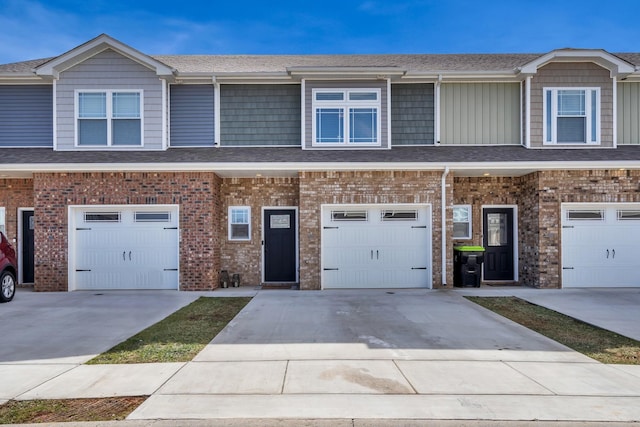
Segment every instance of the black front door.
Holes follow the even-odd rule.
[[[22,250],[21,257],[22,279],[23,283],[34,283],[34,211],[22,211]]]
[[[514,244],[513,221],[513,208],[485,208],[483,212],[483,246],[485,247],[484,272],[484,281],[505,281],[514,280]]]
[[[296,211],[292,209],[265,209],[263,222],[264,226],[264,282],[296,282]]]

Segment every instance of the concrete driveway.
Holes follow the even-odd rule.
[[[0,358],[0,399],[93,397],[142,394],[152,396],[128,417],[133,420],[261,418],[278,419],[403,419],[621,421],[640,421],[640,371],[637,366],[621,367],[601,364],[465,300],[461,294],[468,291],[327,291],[317,292],[244,290],[208,294],[212,296],[257,295],[249,304],[191,363],[87,366],[80,363],[201,295],[193,293],[162,292],[41,294],[18,294],[14,302],[0,306],[0,321],[15,326],[6,331]],[[28,325],[24,334],[19,326]],[[547,291],[525,290],[542,294]]]

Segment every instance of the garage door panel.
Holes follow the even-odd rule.
[[[325,207],[323,212],[322,259],[323,269],[323,288],[426,287],[430,286],[430,253],[429,208],[425,206],[394,206],[395,212],[402,209],[409,211],[418,212],[418,218],[412,217],[398,219],[385,217],[383,213],[392,210],[388,205],[352,206]],[[367,211],[366,220],[352,221],[333,220],[332,213],[336,211],[344,212],[355,211],[360,212]]]
[[[177,207],[166,207],[157,208],[146,206],[116,207],[80,207],[75,209],[75,217],[76,226],[70,241],[74,246],[71,252],[75,254],[72,272],[76,289],[178,289],[178,278],[179,258],[178,254],[179,232],[177,225]],[[95,222],[95,218],[100,218],[99,210],[118,214],[118,221]],[[150,221],[149,216],[139,215],[135,212],[161,213]],[[86,222],[87,212],[91,214],[92,222]],[[135,217],[144,217],[144,222],[137,222]]]
[[[640,275],[638,269],[637,240],[640,235],[640,221],[620,219],[619,211],[627,209],[640,210],[640,204],[603,204],[599,205],[579,204],[564,204],[563,208],[562,249],[562,287],[633,287],[640,286]],[[573,219],[568,214],[569,210],[573,213],[588,212],[600,212],[599,219]]]

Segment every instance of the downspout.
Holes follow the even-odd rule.
[[[445,166],[441,181],[441,230],[442,240],[441,245],[442,251],[441,255],[442,259],[442,264],[441,268],[442,272],[441,283],[442,283],[442,287],[446,287],[447,277],[447,268],[446,270],[447,262],[447,244],[446,221],[446,179],[449,173],[449,167]]]
[[[212,76],[212,82],[214,89],[214,147],[219,148],[221,145],[221,136],[220,126],[221,122],[220,117],[220,85],[215,76]]]

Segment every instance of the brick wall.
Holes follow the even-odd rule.
[[[219,191],[221,179],[212,173],[38,173],[34,174],[33,185],[35,196],[35,290],[40,291],[67,291],[68,205],[145,204],[178,204],[180,208],[181,239],[180,248],[180,289],[185,290],[208,290],[217,286],[220,257],[219,253],[220,239],[216,231],[219,225],[219,214],[220,204]]]
[[[18,208],[25,207],[33,207],[34,203],[33,190],[33,181],[30,179],[0,179],[0,207],[4,207],[6,216],[5,220],[6,230],[6,235],[10,242],[13,242],[13,239],[18,239]],[[14,245],[17,251],[17,245]]]
[[[221,240],[221,270],[226,270],[230,273],[240,273],[242,284],[259,285],[262,281],[262,207],[293,207],[299,205],[299,178],[229,178],[222,181],[221,192],[222,208],[220,215],[219,235]],[[228,241],[228,206],[251,206],[251,241]]]
[[[321,231],[320,226],[321,204],[397,204],[426,203],[431,204],[433,222],[432,235],[432,251],[433,283],[434,287],[440,287],[442,283],[441,276],[441,223],[440,219],[441,205],[441,172],[385,171],[357,171],[352,172],[300,172],[300,289],[320,289],[321,274],[320,263]],[[452,283],[452,270],[450,260],[447,269],[447,282]],[[448,235],[452,234],[452,223],[447,222]],[[449,188],[452,188],[452,180],[448,178]]]

